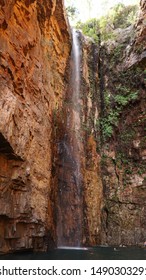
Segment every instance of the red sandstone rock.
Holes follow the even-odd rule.
[[[53,112],[57,107],[61,105],[65,87],[64,78],[65,73],[70,50],[70,44],[68,28],[63,9],[62,1],[34,0],[12,1],[0,1],[0,89],[1,93],[0,100],[0,184],[1,191],[0,196],[0,251],[5,252],[23,249],[39,249],[43,250],[55,240],[54,220],[52,206],[51,195],[54,186],[50,184],[52,164],[52,147],[53,143],[52,134],[52,121]]]

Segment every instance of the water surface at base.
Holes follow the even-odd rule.
[[[1,255],[0,258],[2,260],[146,260],[146,248],[129,247],[125,248],[103,247],[96,247],[92,248],[88,248],[88,250],[83,250],[78,248],[78,250],[74,249],[58,249],[52,250],[46,253],[22,253],[24,254],[18,253],[5,255]]]
[[[81,247],[74,247],[64,246],[60,246],[56,249],[69,250],[88,250],[91,248]]]

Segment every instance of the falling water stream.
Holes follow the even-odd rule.
[[[78,37],[79,35],[77,31],[73,30],[72,35],[73,45],[72,43],[71,64],[71,70],[69,86],[66,100],[65,115],[65,119],[64,134],[59,144],[59,152],[61,165],[58,186],[58,203],[57,226],[57,233],[58,247],[76,247],[81,246],[82,234],[82,187],[81,164],[80,156],[81,152],[81,145],[80,141],[81,125],[80,120],[81,116],[80,93],[80,46]]]

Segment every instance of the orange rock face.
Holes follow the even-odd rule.
[[[62,1],[49,0],[25,0],[21,1],[9,0],[0,1],[0,89],[1,93],[0,100],[0,187],[0,251],[5,252],[29,248],[45,250],[49,246],[55,241],[54,217],[52,206],[53,187],[50,183],[51,178],[52,160],[52,147],[53,143],[52,132],[53,111],[61,106],[64,93],[65,84],[64,77],[70,50],[70,42],[68,28],[63,9]]]

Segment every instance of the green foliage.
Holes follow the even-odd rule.
[[[78,13],[78,12],[77,8],[73,5],[71,5],[67,7],[66,10],[68,17],[72,20],[74,20],[76,17]]]
[[[124,106],[127,105],[128,101],[127,97],[120,95],[116,95],[118,96],[114,96],[116,97],[114,98],[118,105]]]
[[[112,109],[109,113],[107,118],[109,123],[112,125],[116,125],[115,126],[118,124],[118,120],[119,112],[118,113],[115,109],[115,111],[113,110]]]
[[[120,3],[118,3],[114,8],[109,11],[108,16],[108,21],[113,24],[114,29],[119,28],[125,28],[134,23],[135,19],[136,19],[136,15],[137,9],[138,9],[136,5],[132,5],[126,6],[124,4]]]
[[[76,27],[78,29],[82,30],[83,34],[92,38],[96,41],[94,42],[98,42],[99,25],[99,24],[98,20],[94,18],[94,19],[89,20],[84,23],[80,22],[82,21],[77,22]]]
[[[110,138],[112,136],[113,132],[113,128],[111,124],[108,119],[105,118],[101,120],[101,127],[104,139]]]
[[[106,116],[101,118],[99,122],[100,128],[102,132],[104,140],[108,139],[109,138],[113,135],[113,128],[118,126],[119,118],[120,115],[125,106],[126,106],[132,101],[137,99],[138,97],[138,92],[130,92],[130,89],[125,87],[120,87],[120,86],[116,89],[121,93],[113,95],[110,92],[106,91],[104,92],[105,100],[106,112]],[[114,102],[114,106],[111,110],[111,99],[112,97],[112,102]],[[128,136],[127,134],[127,137],[130,137],[130,135]]]
[[[130,101],[135,100],[136,100],[138,96],[138,92],[135,92],[129,93],[129,90],[128,92],[129,94],[125,96],[120,94],[116,95],[114,98],[115,102],[120,106],[126,106]]]
[[[113,133],[113,126],[117,126],[118,122],[119,113],[116,111],[110,110],[109,114],[105,117],[100,120],[100,124],[101,126],[102,132],[104,139],[104,140],[111,137]]]
[[[125,6],[124,4],[120,3],[116,5],[111,9],[110,10],[106,16],[102,16],[101,18],[97,19],[91,19],[84,23],[78,22],[76,26],[76,28],[81,29],[83,33],[84,34],[88,36],[93,38],[96,41],[98,41],[98,36],[99,32],[101,35],[101,39],[105,41],[109,39],[114,39],[115,35],[113,31],[118,28],[125,28],[134,23],[137,9],[138,9],[136,5]]]
[[[128,97],[128,101],[136,100],[138,97],[138,92],[133,92],[131,93],[130,93]]]

